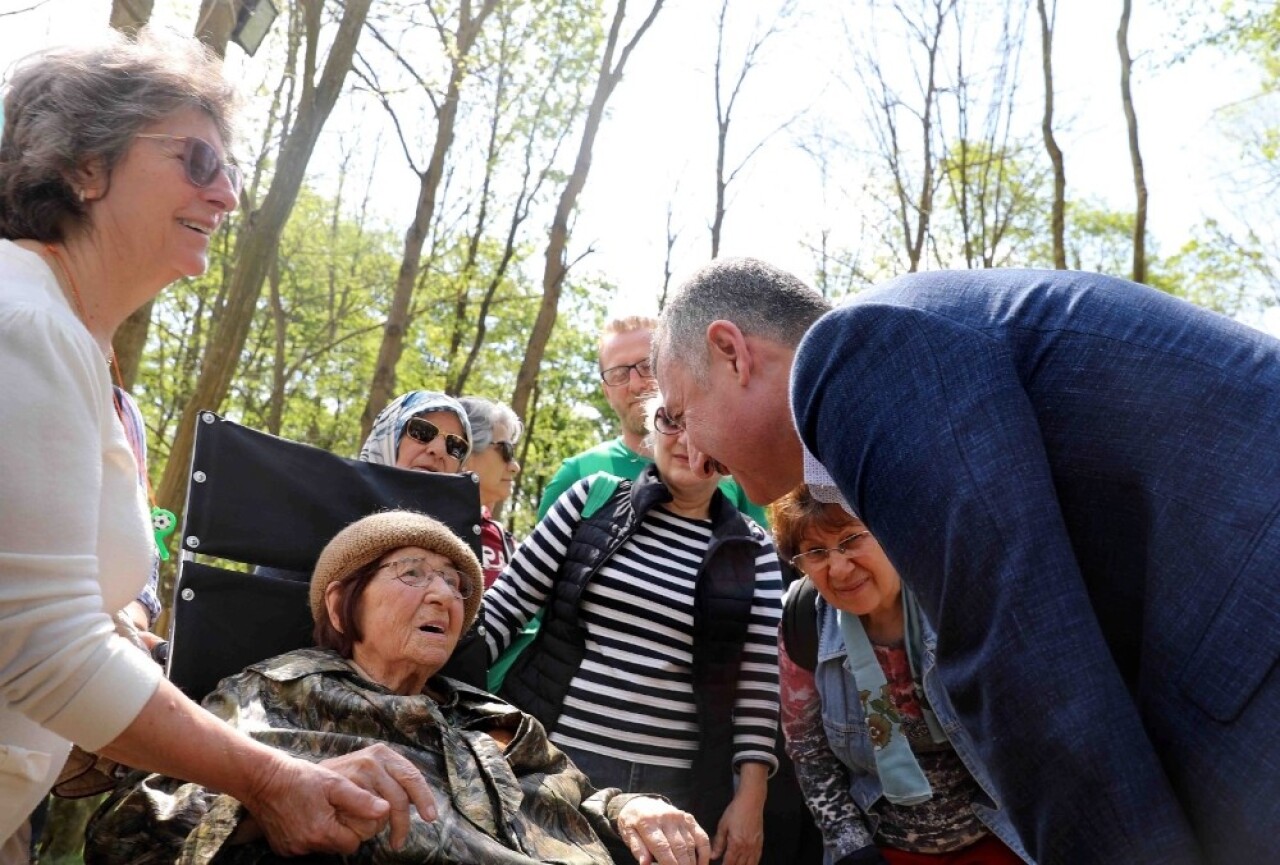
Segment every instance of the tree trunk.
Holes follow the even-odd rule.
[[[236,21],[238,3],[234,0],[201,0],[195,35],[220,56],[225,56],[226,48]],[[318,5],[322,5],[322,0],[312,0]]]
[[[149,327],[153,300],[149,300],[125,320],[113,336],[113,354],[116,368],[126,390],[131,390],[135,382]],[[146,26],[151,16],[154,0],[113,0],[110,21],[111,28],[133,35]]]
[[[149,330],[154,298],[131,314],[117,330],[113,338],[113,356],[123,387],[131,391],[136,381]],[[196,36],[222,58],[225,54],[225,49],[235,22],[235,9],[231,0],[202,0]],[[130,34],[135,34],[149,22],[155,0],[113,0],[110,23],[112,27]]]
[[[1066,269],[1065,234],[1065,171],[1063,154],[1056,140],[1053,129],[1054,93],[1052,62],[1053,22],[1056,17],[1056,0],[1054,0],[1052,15],[1046,9],[1045,0],[1036,0],[1041,26],[1042,61],[1045,90],[1045,104],[1042,127],[1045,146],[1052,164],[1054,179],[1054,191],[1051,214],[1051,225],[1054,265],[1055,269]]]
[[[545,351],[556,322],[559,302],[568,265],[565,258],[570,219],[590,171],[592,151],[608,100],[621,78],[629,56],[661,10],[664,0],[655,0],[649,13],[620,54],[615,67],[613,60],[626,10],[627,0],[618,0],[600,64],[600,71],[583,130],[574,168],[561,193],[549,234],[543,277],[543,295],[518,374],[510,406],[518,416],[525,416]]]
[[[322,7],[318,1],[302,4],[307,23],[307,60],[297,118],[281,148],[276,172],[261,208],[246,219],[238,239],[234,266],[226,301],[209,344],[193,393],[184,408],[157,495],[162,506],[177,513],[182,507],[198,414],[203,410],[218,410],[225,398],[249,330],[260,293],[282,231],[304,179],[307,165],[321,130],[339,96],[372,0],[347,0],[318,85],[314,80]]]
[[[418,280],[422,251],[434,213],[439,185],[444,173],[446,157],[453,142],[460,100],[461,85],[468,72],[468,58],[485,20],[497,5],[497,0],[486,0],[473,19],[470,14],[470,3],[465,0],[461,5],[451,70],[445,96],[437,114],[437,134],[430,161],[425,172],[420,174],[420,189],[414,218],[405,234],[404,250],[371,384],[369,397],[361,417],[361,440],[368,436],[377,415],[391,400],[396,391],[396,368],[403,351],[404,341],[409,322],[410,305]]]
[[[1128,46],[1128,30],[1131,12],[1131,0],[1124,0],[1122,14],[1117,36],[1121,65],[1121,96],[1127,124],[1129,149],[1133,172],[1136,200],[1133,233],[1133,254],[1132,279],[1136,282],[1146,282],[1145,233],[1148,196],[1139,141],[1136,113],[1134,108],[1130,84],[1132,61]]]
[[[148,23],[152,13],[154,0],[113,0],[110,18],[110,26],[115,29],[133,36]]]

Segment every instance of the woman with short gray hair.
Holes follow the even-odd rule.
[[[512,496],[516,476],[522,468],[515,458],[515,445],[523,431],[523,423],[513,410],[503,403],[480,397],[462,397],[459,401],[468,413],[473,436],[472,456],[466,468],[478,476],[482,509],[482,528],[481,537],[486,588],[492,585],[515,552],[514,538],[492,516],[492,510]]]
[[[207,267],[211,237],[238,202],[241,172],[227,157],[232,91],[217,58],[192,39],[114,36],[100,45],[49,51],[22,62],[6,87],[0,150],[0,369],[0,500],[7,504],[0,526],[0,629],[5,637],[0,662],[0,862],[25,861],[27,852],[16,832],[57,775],[72,742],[131,766],[176,775],[226,792],[254,814],[276,853],[351,852],[385,825],[393,812],[406,819],[410,800],[428,807],[430,797],[415,769],[399,757],[404,784],[359,786],[340,774],[257,743],[212,717],[166,681],[154,661],[116,636],[109,613],[130,603],[146,579],[155,542],[135,459],[113,404],[109,366],[115,329],[177,278],[199,276]]]

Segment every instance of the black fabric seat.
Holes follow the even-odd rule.
[[[480,509],[478,483],[473,475],[426,474],[358,461],[244,427],[207,411],[198,421],[180,544],[182,555],[172,603],[168,676],[197,702],[221,680],[250,664],[311,643],[312,626],[307,582],[270,575],[282,571],[310,573],[323,546],[343,527],[361,517],[384,509],[403,508],[427,513],[446,524],[480,556]],[[484,688],[486,659],[483,641],[475,628],[463,638],[443,674]],[[260,568],[262,573],[245,573],[194,560],[196,553]]]

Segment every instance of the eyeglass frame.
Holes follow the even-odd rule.
[[[599,373],[602,380],[606,385],[617,387],[629,384],[632,370],[643,379],[649,380],[655,377],[650,359],[646,358],[632,364],[626,364],[614,366],[607,369],[601,369]],[[625,370],[625,377],[619,378],[616,374],[618,370]],[[610,374],[614,374],[613,377],[619,380],[610,382]]]
[[[402,436],[406,435],[424,445],[428,445],[443,434],[444,438],[446,455],[458,461],[459,465],[463,464],[470,455],[471,451],[471,446],[467,439],[457,434],[444,432],[440,427],[425,418],[415,416],[407,420],[402,431]],[[410,429],[419,425],[424,425],[433,430],[425,438]],[[464,449],[461,457],[449,449],[454,441],[461,443]]]
[[[474,589],[472,582],[466,579],[462,572],[450,565],[443,568],[434,567],[425,570],[426,580],[420,584],[407,581],[404,573],[394,570],[392,575],[394,579],[411,588],[428,588],[439,578],[451,595],[459,600],[466,601],[472,596]],[[389,567],[398,566],[426,561],[425,557],[418,556],[395,560],[378,565],[375,570],[380,571]],[[456,587],[450,584],[447,573],[452,572],[457,578]]]
[[[654,413],[654,426],[657,432],[664,435],[673,436],[682,433],[685,429],[683,419],[677,420],[672,418],[667,412],[665,406],[659,406]]]
[[[217,151],[209,141],[197,136],[184,136],[156,133],[139,133],[134,137],[142,139],[177,141],[183,143],[182,159],[185,177],[189,183],[198,188],[207,188],[215,182],[219,173],[225,174],[234,192],[238,197],[243,188],[244,178],[243,173],[238,165],[219,156]],[[204,183],[199,182],[193,175],[192,170],[195,148],[202,145],[212,154],[218,166],[217,171]]]
[[[830,566],[830,556],[834,553],[838,553],[848,561],[852,556],[854,551],[846,548],[862,538],[872,534],[869,530],[861,529],[847,536],[837,543],[836,547],[820,547],[797,554],[788,559],[790,565],[805,574],[810,574],[803,566],[802,560],[806,557],[818,552],[825,553],[822,559],[817,562],[824,569]]]
[[[510,463],[515,461],[515,446],[513,442],[506,440],[498,441],[491,441],[489,446],[498,449],[498,454],[504,464]]]

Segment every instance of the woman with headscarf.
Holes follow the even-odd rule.
[[[376,417],[370,432],[359,453],[359,459],[377,464],[428,472],[459,473],[466,463],[471,451],[472,432],[467,412],[456,399],[436,391],[414,390],[395,398]]]

